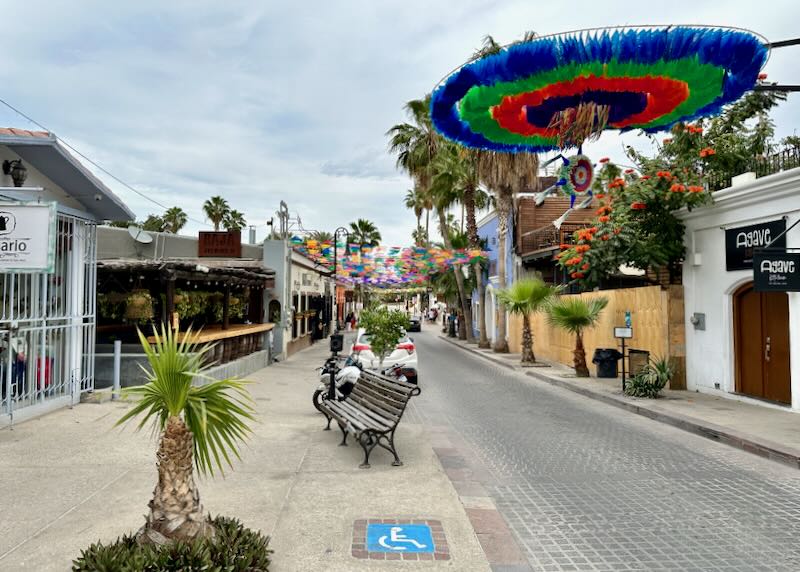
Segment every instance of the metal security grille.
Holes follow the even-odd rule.
[[[25,412],[35,413],[34,409],[77,403],[81,393],[93,389],[96,316],[96,227],[94,223],[72,216],[58,215],[55,267],[54,274],[37,273],[33,274],[12,273],[0,275],[0,385],[3,391],[0,406],[0,426],[11,423],[16,416]]]

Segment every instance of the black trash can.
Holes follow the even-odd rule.
[[[597,364],[597,378],[614,378],[618,377],[618,360],[622,358],[622,354],[618,350],[611,348],[597,348],[594,353],[592,363]]]

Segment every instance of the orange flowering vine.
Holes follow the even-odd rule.
[[[605,223],[609,221],[610,219],[610,217],[606,215],[602,215],[604,216],[600,216],[598,219],[601,223]]]
[[[709,156],[715,155],[716,151],[712,148],[711,147],[707,147],[705,148],[700,150],[699,155],[702,158]]]
[[[671,193],[672,192],[683,192],[687,189],[684,185],[675,183],[670,188]]]
[[[697,185],[693,185],[688,187],[689,192],[692,193],[700,193],[704,191],[704,187],[702,186]]]

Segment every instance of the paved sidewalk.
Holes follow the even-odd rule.
[[[326,347],[321,344],[251,376],[260,421],[235,470],[220,478],[198,480],[202,501],[208,513],[236,516],[248,526],[272,535],[275,572],[316,570],[339,571],[410,569],[474,571],[487,572],[490,568],[463,505],[432,448],[432,441],[441,439],[423,428],[413,410],[402,421],[396,438],[404,467],[392,467],[390,454],[376,448],[369,470],[358,469],[363,454],[359,446],[339,447],[340,431],[323,432],[324,418],[313,409],[311,395],[318,382],[313,368],[323,363]],[[95,540],[111,541],[119,535],[136,530],[141,525],[156,478],[155,459],[156,443],[147,431],[136,433],[131,426],[121,429],[112,427],[129,405],[112,402],[99,404],[84,404],[0,431],[0,479],[4,489],[0,497],[0,571],[66,571],[80,550]],[[369,519],[430,521],[437,548],[449,550],[449,560],[409,561],[410,555],[391,554],[399,560],[387,561],[354,558]]]
[[[503,367],[525,373],[532,378],[574,391],[583,395],[727,444],[800,469],[800,416],[796,413],[697,392],[669,390],[662,391],[663,398],[655,400],[630,397],[622,393],[620,379],[575,378],[573,369],[562,364],[546,362],[549,367],[520,367],[520,354],[498,354],[453,338],[441,337],[447,341]]]

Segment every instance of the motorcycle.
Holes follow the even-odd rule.
[[[347,398],[355,386],[362,371],[362,366],[358,360],[352,356],[348,356],[344,363],[344,366],[340,368],[336,357],[332,357],[328,358],[323,366],[317,369],[320,373],[320,384],[314,393],[312,399],[314,407],[321,412],[321,404],[323,400],[328,399],[331,375],[331,371],[334,372],[336,400],[342,401]]]

